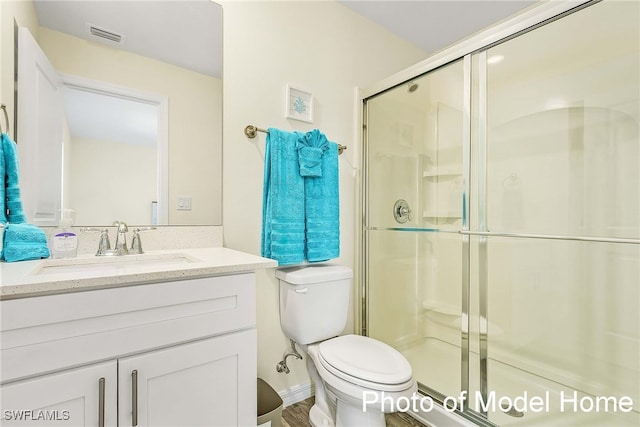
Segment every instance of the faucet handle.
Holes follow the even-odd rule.
[[[139,254],[143,254],[144,252],[142,248],[141,238],[139,233],[142,232],[156,229],[156,227],[139,227],[134,229],[131,244],[131,250],[135,253]]]
[[[106,254],[108,250],[109,251],[111,250],[111,246],[109,237],[108,230],[107,228],[103,228],[101,232],[98,249],[96,256],[100,256]]]
[[[99,242],[98,249],[95,256],[104,256],[107,252],[111,250],[111,246],[107,227],[106,228],[86,227],[79,230],[81,231],[96,232],[100,232],[101,234]]]

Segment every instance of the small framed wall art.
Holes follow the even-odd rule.
[[[312,94],[292,87],[287,84],[286,91],[286,117],[289,118],[306,122],[313,123],[314,98]]]

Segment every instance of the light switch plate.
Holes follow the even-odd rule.
[[[177,199],[177,210],[191,210],[191,197],[189,196],[178,196]]]

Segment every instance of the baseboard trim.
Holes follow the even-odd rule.
[[[283,401],[283,407],[286,407],[296,403],[304,400],[314,395],[315,390],[313,384],[310,382],[297,385],[285,390],[280,391],[279,394]]]

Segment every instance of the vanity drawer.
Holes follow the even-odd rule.
[[[0,356],[2,360],[0,379],[2,383],[27,376],[121,356],[239,330],[255,327],[256,318],[255,293],[255,273],[220,276],[46,296],[1,301]]]

